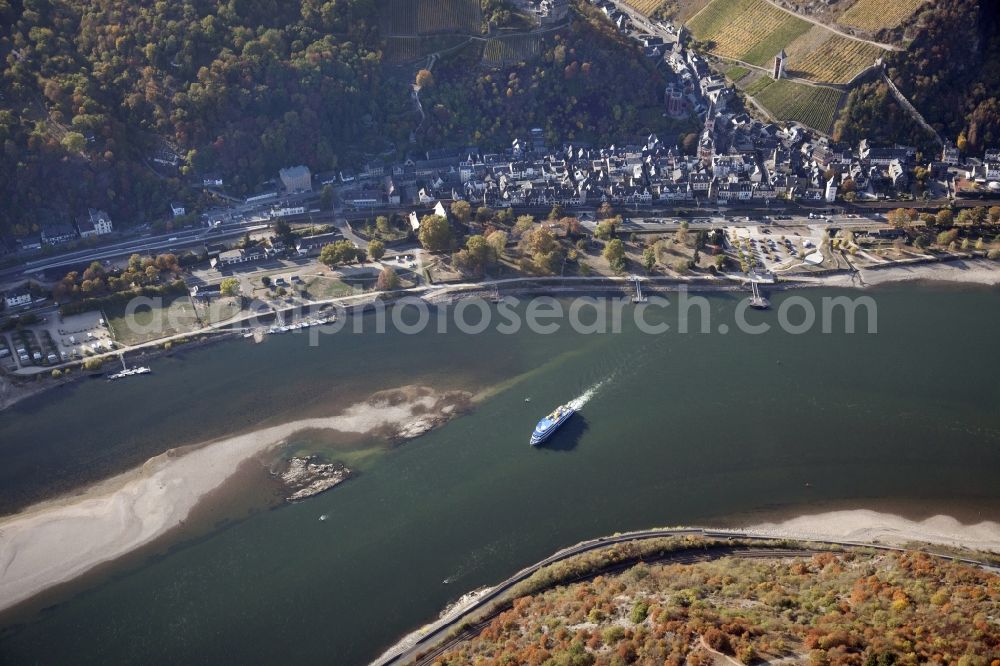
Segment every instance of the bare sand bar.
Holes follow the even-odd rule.
[[[869,543],[876,542],[889,545],[903,545],[914,542],[921,542],[988,552],[1000,553],[1000,523],[988,521],[967,525],[949,516],[938,515],[919,521],[906,519],[900,516],[868,510],[841,510],[801,516],[784,521],[755,524],[740,529],[764,535],[789,538],[852,541]]]
[[[297,432],[313,429],[357,433],[392,430],[404,437],[415,437],[454,413],[454,396],[441,396],[426,388],[412,387],[378,394],[332,417],[306,419],[266,428],[179,451],[174,449],[151,459],[140,468],[101,483],[80,497],[56,499],[0,520],[0,610],[10,607],[52,586],[68,581],[102,563],[108,562],[142,546],[182,523],[201,498],[231,477],[242,462],[275,447]]]
[[[834,287],[860,288],[892,283],[919,281],[992,286],[1000,285],[1000,266],[997,262],[985,259],[956,259],[958,260],[909,264],[896,264],[884,267],[863,268],[857,276],[846,273],[809,275],[801,274],[786,276],[802,284],[815,284],[819,286]]]

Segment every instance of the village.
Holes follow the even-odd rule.
[[[953,200],[958,197],[1000,196],[1000,150],[989,150],[979,159],[963,160],[956,145],[945,141],[934,154],[921,154],[914,146],[878,145],[866,139],[848,146],[799,124],[764,122],[747,112],[734,86],[710,67],[706,58],[686,46],[685,27],[641,17],[626,5],[600,0],[594,3],[620,31],[641,44],[645,57],[654,60],[669,82],[663,93],[664,115],[677,121],[690,121],[692,130],[679,141],[663,140],[652,134],[644,142],[596,147],[582,142],[560,146],[547,146],[541,128],[515,140],[505,152],[485,152],[474,146],[431,151],[390,166],[371,164],[357,172],[346,170],[319,175],[318,184],[335,186],[346,208],[360,209],[461,199],[493,208],[524,206],[596,206],[606,202],[616,206],[720,206],[777,202],[852,202]],[[787,54],[776,52],[769,76],[776,80],[786,76]]]
[[[987,150],[981,157],[963,157],[953,143],[945,141],[933,155],[911,146],[879,145],[865,139],[854,145],[833,142],[829,137],[796,123],[765,122],[744,103],[736,88],[701,54],[685,45],[690,41],[684,26],[645,17],[627,5],[606,0],[592,2],[621,33],[635,40],[668,81],[663,94],[663,115],[688,129],[670,137],[649,136],[615,145],[596,146],[580,141],[558,146],[547,145],[542,129],[534,129],[499,152],[468,146],[430,150],[397,163],[370,162],[359,170],[343,169],[314,175],[304,166],[290,167],[250,196],[239,199],[226,193],[223,177],[211,174],[200,175],[190,184],[229,205],[199,211],[201,223],[211,226],[235,220],[247,225],[277,217],[295,218],[316,210],[307,206],[327,186],[344,211],[387,210],[458,200],[496,209],[515,207],[597,207],[604,203],[619,207],[717,207],[787,203],[945,202],[963,198],[1000,197],[1000,149]],[[88,209],[71,222],[54,221],[34,233],[16,239],[0,237],[0,259],[24,260],[71,246],[90,245],[114,233],[113,223],[105,211]],[[517,5],[544,25],[564,19],[567,10],[566,1],[527,0]],[[200,220],[184,203],[172,203],[166,214],[175,227]],[[775,80],[786,77],[787,54],[777,52],[769,76]],[[176,155],[168,163],[177,166]]]

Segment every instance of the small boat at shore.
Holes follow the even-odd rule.
[[[761,310],[766,310],[770,308],[770,302],[762,296],[756,282],[751,280],[751,286],[752,294],[749,301],[750,308]]]
[[[128,367],[125,363],[123,355],[119,358],[121,358],[123,368],[122,370],[112,374],[107,375],[107,379],[110,381],[121,379],[133,376],[148,374],[152,372],[150,368],[145,366],[138,366]]]
[[[575,413],[576,409],[572,403],[568,403],[557,408],[550,414],[541,419],[537,424],[530,439],[530,445],[537,446],[545,441]]]
[[[312,319],[308,319],[288,324],[277,323],[266,330],[265,333],[270,335],[281,334],[306,329],[315,326],[324,325],[335,321],[336,316],[328,316]]]

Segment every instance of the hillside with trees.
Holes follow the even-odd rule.
[[[905,51],[890,57],[887,62],[889,76],[926,119],[945,138],[958,143],[959,147],[972,153],[980,153],[986,148],[1000,146],[1000,6],[994,0],[955,0],[951,2],[929,3],[916,17],[916,35]],[[869,83],[852,92],[837,130],[838,136],[851,141],[865,135],[921,145],[927,143],[928,137],[916,124],[904,118],[905,114],[881,83]]]
[[[568,28],[548,35],[539,58],[487,69],[467,50],[439,60],[424,96],[429,115],[423,128],[409,95],[415,71],[385,64],[377,1],[359,0],[280,2],[273,0],[183,0],[160,4],[131,0],[0,0],[0,54],[3,64],[0,104],[0,234],[22,236],[50,222],[69,222],[88,206],[107,210],[119,228],[163,218],[173,197],[196,204],[199,190],[188,187],[201,174],[221,175],[229,192],[242,196],[289,164],[305,163],[315,171],[357,166],[382,155],[392,157],[446,145],[477,143],[486,149],[499,148],[529,127],[543,126],[553,141],[585,136],[606,140],[662,129],[661,80],[639,54],[596,15],[574,19]],[[503,10],[502,3],[488,0],[489,15]]]
[[[638,564],[625,571],[520,597],[485,626],[476,637],[449,650],[435,660],[437,666],[521,664],[609,665],[642,664],[801,663],[828,665],[879,666],[926,663],[992,666],[1000,665],[1000,636],[996,623],[1000,613],[1000,576],[965,564],[942,560],[923,553],[847,553],[820,553],[807,558],[747,559],[732,557],[692,564]]]
[[[548,143],[583,140],[606,144],[640,139],[653,132],[672,142],[679,131],[692,128],[663,117],[662,100],[665,79],[633,41],[623,36],[591,4],[578,3],[569,29],[545,36],[538,58],[495,69],[478,68],[480,49],[469,48],[435,66],[435,85],[420,94],[428,114],[423,139],[427,145],[501,145],[535,127],[543,129]]]
[[[223,3],[192,0],[170,3],[100,0],[1,0],[0,5],[0,52],[4,56],[3,98],[0,102],[0,139],[3,143],[1,216],[4,229],[15,233],[48,221],[66,221],[85,206],[107,208],[120,223],[145,221],[161,213],[188,173],[220,172],[239,193],[288,163],[302,161],[331,168],[366,148],[383,149],[376,137],[406,135],[406,123],[395,122],[406,95],[387,84],[380,66],[373,3],[362,1],[281,3],[265,0],[231,0]],[[179,155],[180,172],[159,174],[150,166],[152,156],[172,153]]]

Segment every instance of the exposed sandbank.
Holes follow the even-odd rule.
[[[52,500],[0,520],[0,610],[7,609],[54,585],[71,580],[98,565],[117,558],[148,543],[184,522],[199,501],[237,472],[240,464],[283,443],[286,439],[303,430],[329,430],[357,434],[371,433],[401,439],[415,437],[452,416],[469,398],[463,391],[440,394],[421,386],[377,393],[369,400],[352,405],[336,416],[298,420],[201,445],[170,450],[149,460],[142,467],[102,482],[81,495]]]
[[[856,275],[845,273],[810,275],[806,274],[790,275],[786,277],[803,285],[812,285],[828,287],[860,288],[885,284],[919,281],[992,286],[1000,285],[1000,266],[997,262],[985,259],[956,259],[958,260],[910,264],[898,264],[884,267],[864,268]]]
[[[766,522],[739,528],[764,535],[789,538],[852,541],[871,543],[876,542],[889,545],[903,545],[914,542],[920,542],[990,552],[1000,553],[1000,523],[985,520],[974,524],[963,524],[951,516],[938,515],[922,520],[912,520],[892,514],[859,509],[834,511],[801,516],[778,522]]]

